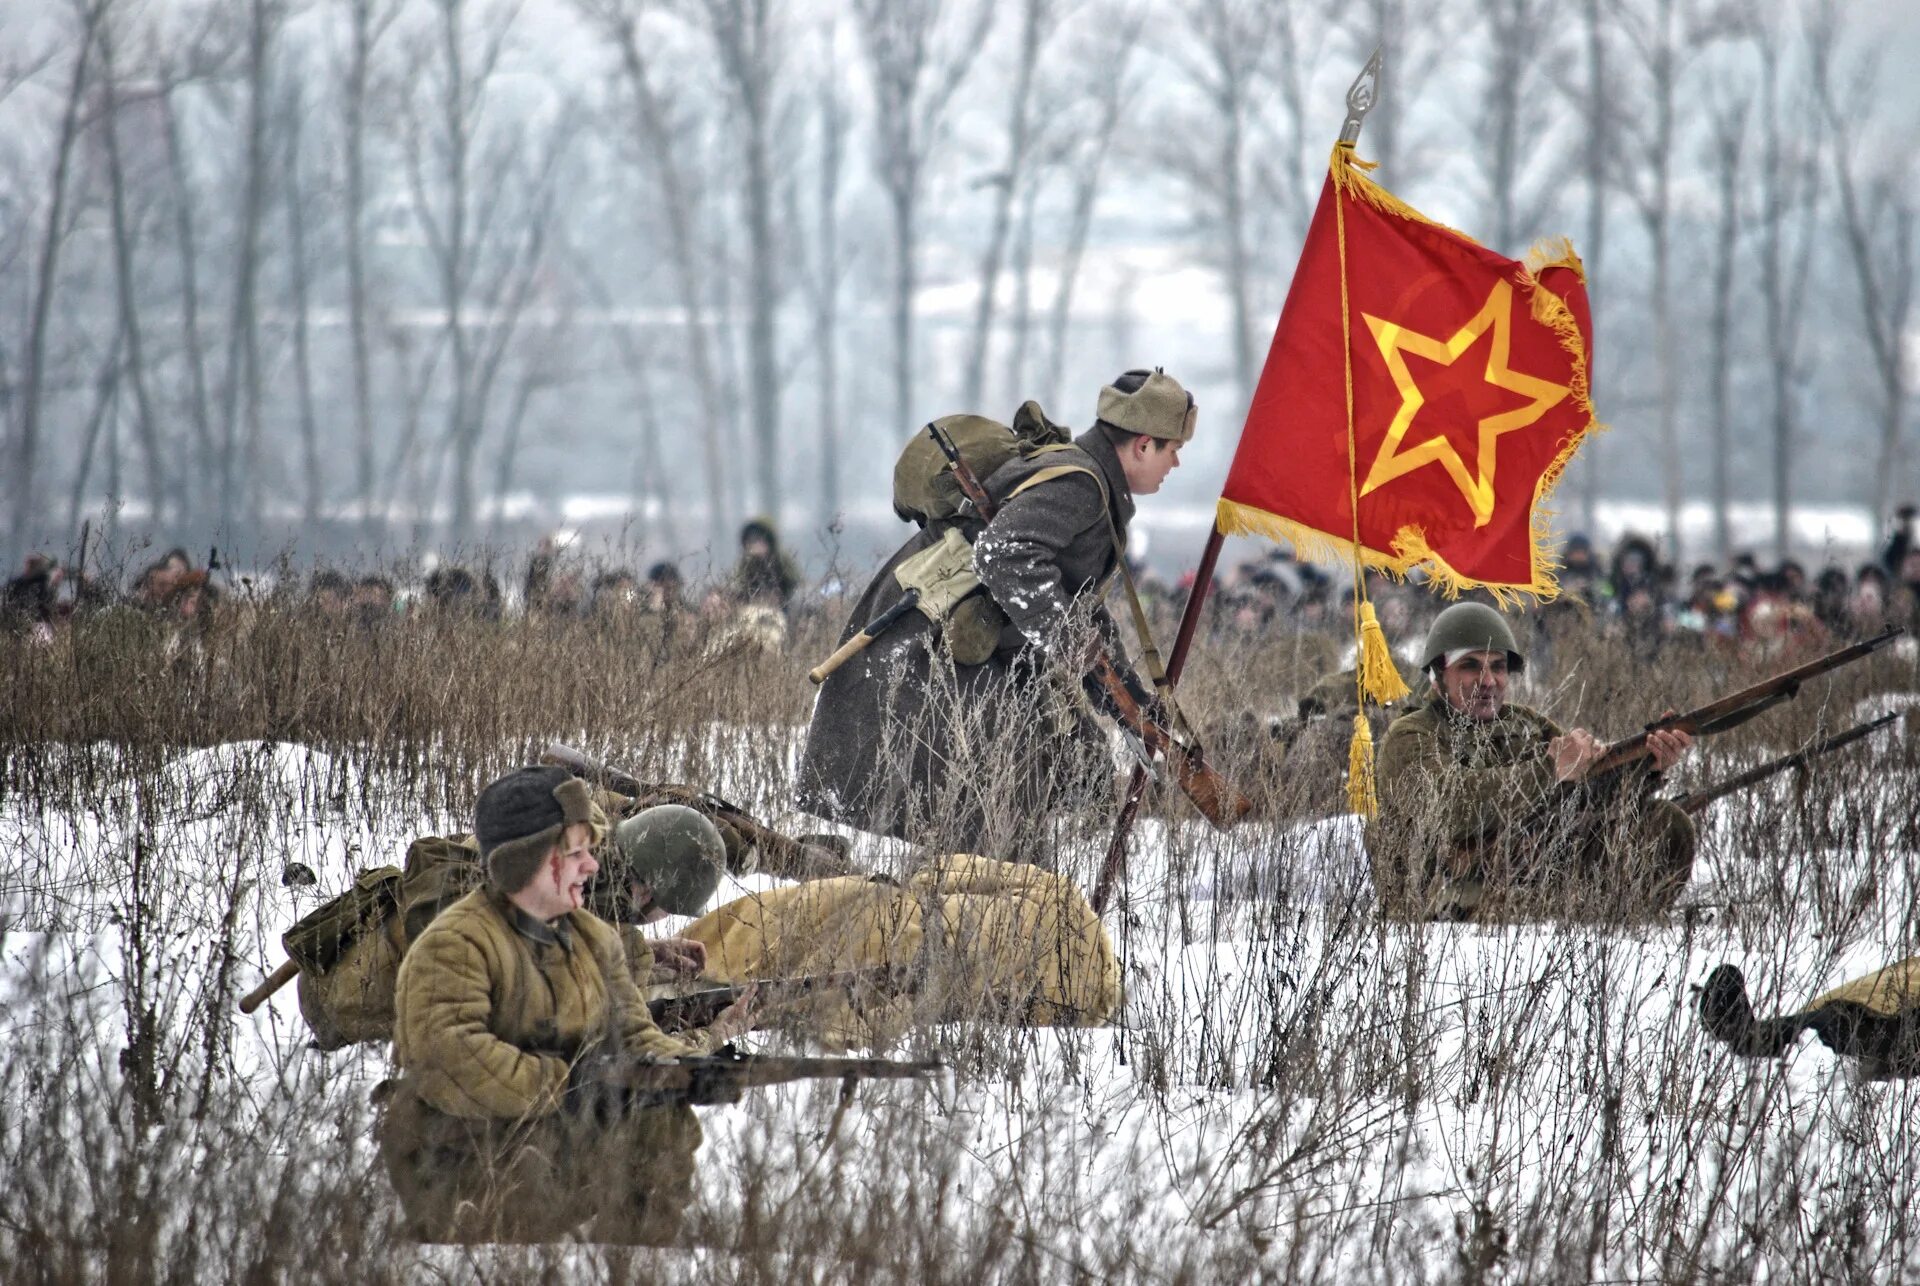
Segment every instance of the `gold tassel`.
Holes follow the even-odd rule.
[[[1366,600],[1361,606],[1360,645],[1358,663],[1362,685],[1367,695],[1383,706],[1405,698],[1410,691],[1399,672],[1372,603]]]
[[[1373,817],[1378,811],[1374,779],[1374,762],[1372,734],[1366,714],[1356,714],[1354,733],[1350,746],[1347,790],[1349,811],[1365,817]]]

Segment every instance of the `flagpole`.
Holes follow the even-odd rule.
[[[1211,584],[1225,537],[1216,517],[1186,602],[1166,671],[1167,688],[1177,687]],[[1091,899],[1096,915],[1104,912],[1125,863],[1128,843],[1147,784],[1148,770],[1145,764],[1135,765]],[[1356,143],[1365,119],[1378,97],[1383,59],[1382,48],[1376,47],[1346,95],[1347,112],[1338,141],[1350,145]]]
[[[1189,589],[1175,641],[1166,666],[1167,687],[1171,688],[1177,685],[1194,638],[1205,601],[1209,592],[1225,536],[1216,519],[1202,554],[1194,582]],[[1096,914],[1104,911],[1126,857],[1127,843],[1141,803],[1148,778],[1148,770],[1144,764],[1136,764],[1132,771],[1124,801],[1093,892],[1092,905]]]

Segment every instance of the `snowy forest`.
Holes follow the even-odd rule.
[[[892,543],[886,468],[914,425],[962,408],[1006,418],[1027,397],[1084,426],[1098,386],[1129,365],[1164,364],[1198,394],[1204,427],[1169,495],[1202,515],[1217,492],[1321,183],[1347,84],[1376,45],[1387,71],[1359,148],[1389,190],[1511,255],[1545,235],[1571,235],[1588,268],[1597,320],[1595,401],[1612,430],[1587,445],[1557,500],[1564,524],[1594,529],[1611,500],[1658,504],[1659,534],[1692,556],[1819,549],[1821,529],[1788,525],[1792,506],[1846,506],[1870,541],[1913,480],[1909,400],[1917,184],[1908,147],[1917,113],[1894,60],[1915,25],[1894,6],[1631,0],[499,0],[13,0],[0,23],[0,416],[8,555],[72,545],[87,518],[96,538],[237,546],[244,558],[518,540],[564,524],[682,556],[728,548],[742,517],[769,514],[818,563],[835,519],[863,551]]]

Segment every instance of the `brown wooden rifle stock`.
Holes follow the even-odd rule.
[[[270,997],[298,976],[301,968],[296,961],[289,959],[281,964],[263,983],[240,1000],[239,1009],[244,1014],[251,1014]]]
[[[822,662],[807,673],[809,681],[816,685],[823,683],[827,677],[864,650],[896,622],[917,608],[921,593],[916,589],[907,589],[900,600],[879,615]]]
[[[1164,759],[1175,781],[1210,823],[1225,831],[1252,811],[1253,802],[1205,762],[1202,748],[1179,739],[1164,722],[1137,701],[1101,642],[1097,638],[1089,641],[1087,655],[1089,675],[1099,686],[1122,725],[1137,737],[1150,755]],[[926,427],[948,459],[954,478],[981,521],[991,521],[997,506],[950,439],[935,423]]]
[[[1775,706],[1795,698],[1804,682],[1859,660],[1887,646],[1906,632],[1902,627],[1892,627],[1878,635],[1833,652],[1693,710],[1655,720],[1641,732],[1609,745],[1600,758],[1591,763],[1582,781],[1594,782],[1651,755],[1647,737],[1655,731],[1680,730],[1695,736],[1713,736],[1739,726]]]

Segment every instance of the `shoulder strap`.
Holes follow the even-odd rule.
[[[1127,562],[1125,546],[1113,521],[1109,492],[1104,478],[1094,469],[1082,465],[1062,464],[1042,468],[1014,488],[1007,497],[1008,501],[1045,482],[1073,474],[1085,474],[1093,477],[1100,490],[1115,557],[1115,568],[1125,589],[1136,633],[1142,652],[1142,663],[1159,696],[1173,718],[1180,718],[1173,703],[1164,663],[1151,634],[1151,630]],[[1075,449],[1070,444],[1053,444],[1034,449],[1030,456]]]
[[[1109,502],[1107,490],[1104,480],[1094,469],[1079,465],[1062,464],[1043,467],[1016,486],[1006,497],[1007,502],[1042,484],[1064,476],[1082,474],[1092,477],[1100,489],[1104,502]],[[1040,449],[1044,451],[1054,451],[1068,448],[1051,447]]]

